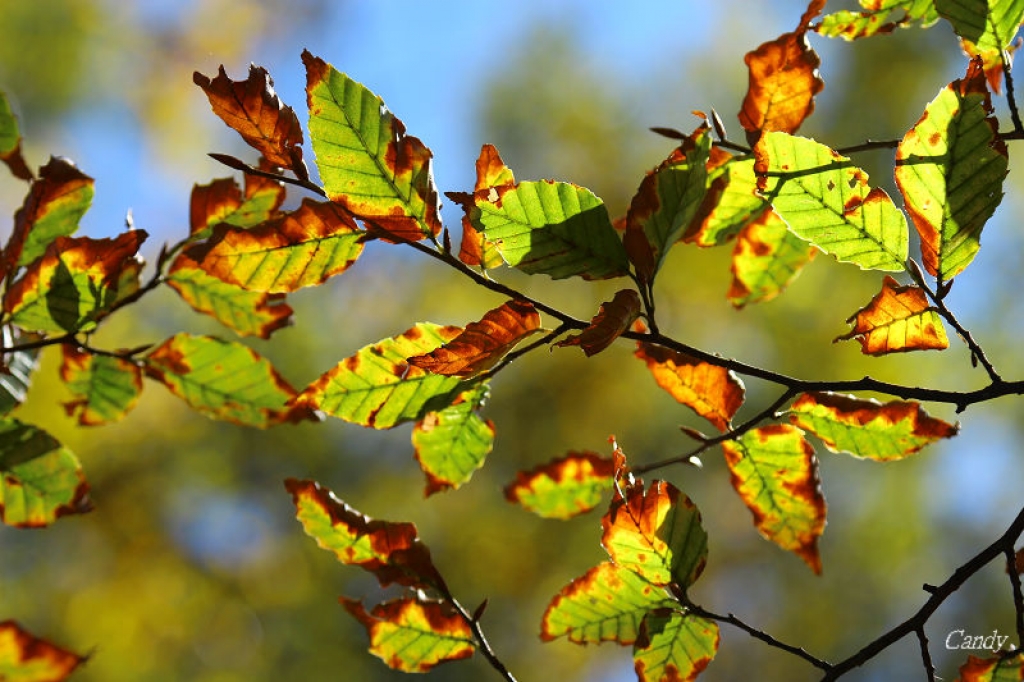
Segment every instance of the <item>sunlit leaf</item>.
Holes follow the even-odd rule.
[[[958,36],[971,43],[980,51],[1001,51],[1010,45],[1017,33],[1019,27],[1024,19],[1024,0],[933,0],[938,14],[949,21]]]
[[[0,680],[7,682],[62,682],[80,665],[86,661],[87,657],[78,655],[61,648],[46,640],[34,636],[14,621],[8,620],[0,623]]]
[[[6,95],[0,91],[0,160],[6,164],[13,175],[22,180],[31,181],[33,176],[23,157],[21,147],[21,136],[17,120],[11,109]]]
[[[745,391],[742,381],[731,371],[721,367],[700,361],[680,353],[658,346],[639,342],[635,355],[646,363],[656,382],[679,402],[689,407],[716,426],[721,431],[727,431],[730,427],[732,417],[743,403]]]
[[[821,59],[808,43],[805,27],[795,32],[783,34],[774,40],[763,43],[757,49],[746,54],[745,61],[749,70],[748,90],[738,116],[742,126],[747,132],[772,131],[795,132],[814,109],[814,98],[825,86],[817,71]]]
[[[40,527],[50,525],[60,516],[88,512],[93,508],[88,496],[89,487],[76,456],[45,431],[11,418],[0,419],[0,517],[5,525],[23,527]]]
[[[676,608],[664,608],[649,613],[644,619],[633,652],[638,682],[692,682],[706,668],[717,653],[719,642],[719,629],[715,622],[690,614],[683,613]]]
[[[489,144],[484,144],[476,163],[476,182],[473,196],[457,193],[445,193],[454,201],[462,206],[465,212],[462,223],[463,231],[459,256],[460,260],[468,265],[479,266],[486,270],[495,268],[504,264],[504,260],[499,250],[473,226],[472,213],[477,196],[480,200],[485,200],[491,188],[514,186],[515,182],[513,172],[503,162],[496,148]]]
[[[78,424],[84,426],[95,426],[119,421],[135,406],[142,390],[142,370],[139,365],[123,358],[92,354],[65,343],[62,347],[62,364],[60,368],[60,376],[74,399],[63,404],[69,416],[77,415]]]
[[[602,457],[591,451],[573,452],[527,471],[518,471],[516,480],[505,487],[505,496],[508,501],[519,504],[527,510],[545,518],[568,519],[591,510],[599,504],[605,492],[611,489],[613,484],[614,464],[612,459]]]
[[[869,37],[873,35],[891,33],[895,28],[912,26],[916,21],[921,28],[929,27],[940,18],[935,6],[935,0],[859,0],[863,10],[859,11],[841,10],[823,17],[813,29],[822,35],[829,37],[840,37],[850,40]]]
[[[855,456],[882,461],[901,459],[917,452],[927,445],[940,439],[951,438],[958,433],[959,427],[928,415],[918,403],[895,401],[882,404],[874,400],[860,399],[843,394],[815,392],[803,394],[791,407],[790,420],[799,427],[813,433],[833,452],[846,452]]]
[[[849,160],[816,141],[779,132],[771,132],[763,135],[755,148],[756,161],[755,170],[760,176],[760,190],[794,233],[841,261],[857,264],[863,269],[903,271],[908,251],[908,231],[906,219],[882,188],[869,188],[867,174],[849,164]]]
[[[435,374],[465,378],[477,375],[493,367],[521,341],[534,333],[540,326],[540,317],[532,304],[515,300],[511,300],[488,312],[480,321],[471,323],[455,338],[429,353],[408,358],[409,364]]]
[[[3,356],[3,367],[0,371],[0,415],[5,415],[25,400],[32,378],[32,374],[38,365],[39,357],[39,349],[31,349],[12,352],[6,352]],[[28,335],[5,325],[0,332],[2,347],[6,349],[36,339],[35,335]]]
[[[165,281],[172,288],[195,310],[213,317],[242,336],[255,336],[266,339],[275,331],[291,324],[292,308],[286,304],[284,294],[272,294],[247,290],[238,285],[228,283],[207,273],[193,260],[182,253],[174,262],[168,272]]]
[[[428,412],[442,409],[450,404],[460,383],[459,378],[433,374],[408,363],[408,358],[430,352],[457,337],[463,330],[457,327],[420,323],[402,334],[365,347],[324,374],[299,395],[294,404],[310,406],[347,421],[380,429],[390,428],[402,422],[418,420]]]
[[[360,601],[341,597],[340,602],[367,630],[370,640],[370,653],[380,658],[391,668],[407,672],[427,672],[439,664],[471,657],[475,649],[475,641],[471,627],[455,610],[443,602],[409,598],[402,598],[382,603],[367,612]]]
[[[765,538],[798,555],[816,573],[822,572],[817,543],[826,523],[826,507],[818,475],[818,462],[813,448],[803,437],[803,433],[792,425],[767,425],[748,432],[736,440],[722,442],[722,447],[731,475],[731,483],[752,513],[756,527]]]
[[[902,140],[897,150],[896,180],[905,199],[907,209],[921,238],[921,248],[925,269],[943,281],[953,278],[968,266],[979,249],[982,229],[1003,198],[1002,183],[1007,174],[1008,162],[1006,145],[996,137],[998,122],[992,114],[992,106],[980,60],[971,63],[966,77],[950,84],[927,106],[923,115]]]
[[[412,434],[412,441],[417,459],[427,478],[426,495],[430,495],[446,489],[456,489],[470,480],[474,472],[482,466],[493,445],[495,430],[493,423],[480,417],[478,412],[489,397],[489,386],[485,383],[481,383],[459,395],[451,405],[437,412],[429,412],[415,424]]]
[[[376,520],[362,514],[338,498],[329,490],[310,480],[287,479],[284,486],[290,492],[297,511],[297,517],[307,534],[314,539],[320,547],[331,552],[344,564],[359,566],[375,575],[383,587],[396,583],[407,586],[422,587],[440,587],[443,582],[432,562],[429,550],[419,539],[415,525],[411,523]]]
[[[674,582],[684,590],[696,580],[703,570],[707,555],[707,535],[702,526],[700,513],[690,499],[670,483],[656,480],[651,483],[646,492],[638,486],[626,490],[627,499],[616,498],[602,520],[603,533],[602,544],[614,562],[637,573],[651,584],[664,586]]]
[[[228,78],[224,66],[220,67],[218,75],[212,79],[198,72],[194,73],[193,80],[206,94],[213,110],[227,125],[237,131],[248,144],[257,150],[273,164],[286,168],[293,168],[302,163],[302,129],[292,108],[283,105],[273,88],[273,82],[265,68],[251,65],[246,81],[234,81]]]
[[[239,227],[252,227],[268,220],[275,215],[285,197],[284,186],[279,182],[253,175],[246,175],[244,193],[233,178],[217,179],[206,185],[194,185],[190,199],[190,227],[192,238],[208,238],[211,228],[220,223],[226,223]]]
[[[592,319],[590,325],[579,334],[571,335],[553,345],[561,347],[580,346],[588,357],[601,352],[609,346],[624,332],[628,330],[634,321],[638,318],[641,311],[641,301],[638,293],[632,289],[617,291],[612,300],[601,304],[598,314]]]
[[[439,234],[441,228],[438,197],[431,170],[431,152],[418,138],[406,135],[404,125],[386,107],[380,98],[364,86],[305,50],[302,57],[307,73],[306,92],[310,115],[309,130],[318,168],[328,197],[358,217],[401,238],[416,241]]]
[[[996,657],[984,659],[969,655],[966,663],[960,667],[958,676],[955,682],[1019,682],[1024,679],[1024,656],[1019,655],[1007,658]]]
[[[734,238],[748,225],[758,220],[770,209],[770,204],[757,193],[757,177],[754,171],[754,156],[733,157],[708,173],[708,193],[714,200],[703,216],[698,215],[700,223],[689,230],[686,239],[700,246],[715,246],[723,244]],[[705,204],[709,204],[706,197]]]
[[[731,303],[738,308],[754,302],[768,301],[780,294],[796,277],[818,251],[814,246],[794,235],[774,211],[766,211],[757,219],[746,226],[739,235],[733,252],[731,269],[733,277],[727,296]]]
[[[43,256],[26,269],[23,275],[10,286],[4,298],[4,310],[11,315],[11,321],[27,330],[57,332],[90,331],[117,300],[123,272],[138,267],[137,252],[147,235],[143,230],[130,230],[113,239],[58,237],[48,245]]]
[[[145,358],[146,375],[160,382],[194,409],[211,418],[262,428],[282,423],[317,419],[315,413],[306,406],[286,406],[296,395],[295,389],[274,369],[270,362],[245,345],[212,337],[179,333],[151,351]]]
[[[254,291],[273,293],[285,293],[305,287],[318,285],[349,268],[361,254],[366,234],[343,209],[330,202],[317,202],[307,198],[297,210],[254,227],[240,228],[225,224],[218,224],[207,241],[190,247],[184,255],[194,260],[204,271],[224,281]]]
[[[886,276],[879,294],[874,297],[871,302],[848,319],[854,325],[850,332],[837,338],[836,341],[857,338],[861,342],[863,354],[880,355],[895,352],[948,348],[948,340],[938,311],[931,306],[923,289],[911,285],[901,286],[891,276]]]
[[[643,618],[650,610],[673,604],[663,588],[653,585],[631,570],[610,562],[602,562],[563,588],[552,600],[545,611],[541,626],[541,638],[547,642],[563,636],[578,645],[611,641],[626,645],[631,644],[637,639]]]

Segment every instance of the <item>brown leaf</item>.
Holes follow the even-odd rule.
[[[251,65],[246,81],[234,81],[229,79],[223,66],[220,67],[218,76],[212,79],[198,72],[193,73],[193,81],[207,94],[213,110],[228,126],[236,130],[248,144],[259,151],[267,160],[278,166],[291,169],[302,165],[302,129],[292,108],[283,105],[273,88],[273,82],[265,68]]]
[[[448,196],[461,205],[465,211],[462,223],[463,231],[459,257],[465,264],[473,266],[482,266],[488,269],[500,266],[504,261],[500,254],[473,225],[469,214],[475,205],[472,196],[462,193],[449,193]],[[492,188],[496,191],[515,186],[514,174],[503,162],[497,150],[493,145],[484,144],[476,164],[476,183],[474,189],[474,196],[487,196]]]
[[[217,179],[206,185],[194,185],[190,199],[190,231],[193,236],[200,235],[206,230],[222,222],[226,222],[243,227],[249,227],[269,219],[277,212],[286,197],[283,184],[270,179],[253,175],[246,175],[244,196],[241,189],[233,178]]]
[[[814,96],[822,90],[824,83],[817,71],[821,61],[806,39],[806,25],[795,32],[784,34],[775,40],[766,42],[744,57],[749,70],[749,87],[739,115],[740,124],[750,133],[769,131],[795,132],[814,109]]]
[[[488,370],[498,363],[513,347],[540,328],[540,318],[532,304],[513,300],[489,312],[478,322],[471,323],[456,338],[430,353],[409,358],[409,364],[436,374],[466,378]]]
[[[895,352],[948,348],[948,340],[937,311],[929,305],[926,293],[921,289],[913,285],[900,286],[894,278],[886,274],[881,292],[866,306],[846,321],[855,322],[852,330],[847,334],[837,337],[835,341],[857,338],[861,342],[863,354],[880,355]]]
[[[3,681],[7,679],[5,671],[12,672],[11,682],[22,679],[34,682],[62,682],[80,665],[88,659],[84,656],[79,656],[71,652],[60,648],[46,640],[34,636],[25,630],[16,621],[8,620],[0,623],[0,674]]]
[[[614,342],[638,318],[641,308],[640,296],[634,289],[619,290],[612,300],[602,304],[598,313],[592,320],[590,325],[580,334],[573,335],[553,345],[560,347],[580,346],[588,357],[601,352]]]

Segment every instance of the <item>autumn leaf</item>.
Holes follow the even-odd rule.
[[[749,70],[748,90],[739,113],[739,121],[747,132],[771,131],[795,132],[814,109],[814,98],[825,86],[817,71],[821,61],[806,39],[806,26],[795,32],[783,34],[773,41],[765,42],[755,50],[747,53],[745,60]]]
[[[227,125],[237,131],[247,143],[275,165],[294,170],[303,166],[301,145],[303,140],[302,129],[292,108],[282,104],[273,88],[273,82],[265,68],[251,65],[246,81],[234,81],[228,78],[224,66],[220,67],[218,75],[212,79],[198,72],[194,73],[193,80],[206,94],[213,110]]]
[[[1000,52],[1009,46],[1015,37],[1024,18],[1024,4],[1018,0],[999,2],[988,2],[984,0],[933,0],[938,14],[949,21],[957,35],[979,52]]]
[[[274,368],[268,360],[244,345],[214,337],[178,333],[147,354],[144,369],[149,377],[164,384],[171,392],[184,400],[194,409],[211,418],[262,428],[287,422],[296,423],[306,420],[316,421],[318,417],[313,410],[303,405],[286,406],[296,395],[296,391]]]
[[[93,508],[88,496],[89,487],[76,456],[45,431],[11,418],[5,418],[0,421],[0,520],[7,525],[19,527],[42,527],[52,524],[61,515],[86,513]]]
[[[504,259],[494,244],[486,238],[474,225],[471,217],[476,198],[485,201],[492,188],[506,188],[515,185],[513,172],[503,162],[496,148],[489,144],[484,144],[476,163],[476,183],[474,187],[474,196],[457,193],[445,193],[454,201],[462,206],[464,210],[462,239],[459,255],[460,260],[468,265],[481,267],[485,270],[496,268],[504,264]]]
[[[306,92],[310,115],[309,132],[318,167],[328,197],[357,217],[402,239],[416,241],[439,234],[441,227],[438,197],[431,170],[432,153],[418,138],[406,135],[404,124],[389,111],[376,94],[305,50],[301,56],[307,72]]]
[[[253,291],[272,293],[290,292],[304,287],[320,285],[329,278],[347,270],[360,255],[367,235],[344,210],[329,202],[317,202],[307,198],[295,211],[253,227],[241,228],[222,223],[215,227],[209,240],[186,249],[184,256],[193,260],[206,272],[228,283]]]
[[[364,347],[323,375],[308,387],[294,400],[294,404],[315,408],[350,422],[379,429],[388,429],[402,422],[420,420],[426,413],[447,407],[457,395],[460,381],[457,377],[441,376],[409,364],[408,358],[428,353],[457,337],[463,330],[457,327],[444,327],[428,323],[420,323],[398,336]]]
[[[882,188],[869,188],[867,173],[849,164],[849,159],[814,140],[793,136],[783,132],[768,132],[763,135],[755,147],[755,170],[760,177],[759,189],[794,233],[842,262],[854,263],[864,269],[902,271],[908,254],[908,229],[905,217]]]
[[[783,424],[766,426],[747,432],[737,440],[723,442],[722,447],[730,472],[732,485],[754,516],[755,525],[762,536],[786,550],[793,551],[816,573],[821,573],[821,562],[816,542],[825,529],[826,507],[818,475],[818,461],[811,446],[797,427]]]
[[[707,555],[707,536],[701,524],[700,513],[690,499],[671,484],[663,481],[652,481],[646,492],[638,486],[625,491],[626,499],[617,498],[602,519],[603,534],[602,543],[612,560],[618,565],[634,571],[650,583],[661,586],[675,583],[684,590],[696,580],[703,570]]]
[[[860,0],[862,11],[841,10],[823,17],[821,21],[811,29],[824,36],[831,37],[840,37],[846,40],[852,40],[890,33],[896,28],[912,26],[915,21],[922,28],[929,27],[940,19],[933,0]]]
[[[745,390],[742,381],[730,370],[694,359],[681,353],[647,343],[639,342],[635,356],[646,363],[657,384],[679,402],[691,408],[700,416],[706,419],[722,432],[728,431],[732,418],[743,402]]]
[[[925,268],[941,280],[951,280],[970,264],[979,249],[982,229],[1003,198],[1002,183],[1008,172],[1007,146],[997,137],[998,124],[993,111],[980,60],[973,60],[965,78],[950,84],[927,106],[923,115],[901,141],[896,154],[896,180],[905,200],[907,209],[921,238],[921,249]]]
[[[36,637],[12,620],[0,622],[0,680],[7,682],[62,682],[77,668],[89,659],[57,646],[47,640]]]
[[[382,603],[367,612],[360,601],[341,597],[340,602],[366,629],[370,638],[370,653],[382,659],[389,667],[406,672],[427,672],[439,664],[471,657],[475,649],[475,639],[470,625],[451,607],[443,602],[416,598],[402,598]]]
[[[515,300],[511,300],[488,312],[480,321],[471,323],[457,336],[432,352],[408,358],[409,365],[440,375],[468,378],[491,369],[520,342],[540,328],[540,318],[532,304]]]
[[[194,185],[190,199],[190,229],[192,239],[208,238],[213,227],[222,222],[238,227],[253,227],[274,217],[285,198],[284,186],[280,182],[253,175],[245,175],[245,194],[233,178],[217,179],[206,185]]]
[[[740,157],[730,157],[720,165],[708,171],[708,192],[703,205],[696,217],[697,224],[688,229],[684,239],[704,247],[721,245],[736,237],[746,227],[762,218],[770,209],[770,203],[757,192],[758,179],[754,171],[755,158],[751,155]]]
[[[613,460],[588,451],[572,452],[527,471],[518,472],[515,480],[504,488],[505,498],[510,502],[520,504],[524,509],[545,518],[568,519],[591,510],[599,504],[604,493],[612,488],[614,471]]]
[[[996,657],[984,659],[969,655],[967,661],[959,670],[959,675],[955,682],[1016,682],[1024,679],[1024,657],[1019,654],[1008,658]]]
[[[901,286],[891,276],[886,276],[880,293],[875,296],[870,303],[846,320],[854,323],[850,332],[835,339],[835,341],[859,338],[863,354],[882,355],[889,353],[948,348],[948,340],[938,312],[930,305],[925,292],[917,286]]]
[[[33,175],[23,157],[21,147],[21,136],[17,120],[12,111],[6,95],[0,91],[0,161],[4,162],[15,177],[28,181],[33,181]]]
[[[731,269],[733,277],[727,297],[736,308],[741,308],[750,303],[767,301],[776,297],[798,276],[802,269],[817,253],[817,249],[791,232],[783,220],[773,211],[765,211],[760,217],[743,228],[737,239],[733,252]]]
[[[804,394],[790,407],[790,419],[792,423],[814,434],[833,452],[846,452],[857,457],[886,461],[901,459],[917,452],[927,445],[941,439],[954,437],[958,432],[959,427],[928,415],[918,403],[897,401],[882,404],[874,400],[859,399],[852,396],[834,393],[813,392]]]
[[[716,622],[679,610],[678,606],[658,609],[647,614],[642,623],[639,636],[634,647],[635,670],[639,682],[660,682],[668,680],[675,682],[693,682],[708,665],[717,653],[719,642],[719,630]]]
[[[75,399],[63,404],[68,416],[77,415],[78,424],[82,426],[94,426],[117,422],[123,418],[136,404],[143,388],[141,367],[132,361],[122,358],[95,354],[81,350],[71,344],[63,344],[60,374],[62,380]]]
[[[579,334],[572,335],[554,344],[559,347],[580,346],[588,358],[606,349],[623,333],[627,331],[641,313],[641,300],[635,289],[617,291],[612,300],[601,304],[599,311],[591,321],[590,325]]]
[[[58,237],[48,245],[42,257],[32,263],[20,278],[9,287],[4,298],[4,310],[11,315],[10,320],[25,330],[56,332],[90,331],[118,300],[124,274],[137,275],[138,262],[137,251],[147,235],[143,230],[130,230],[113,239]]]
[[[429,412],[414,425],[412,436],[415,456],[427,478],[426,496],[448,489],[457,489],[470,480],[474,472],[482,466],[493,445],[495,430],[493,422],[481,418],[478,413],[490,394],[489,387],[486,382],[481,382],[458,396],[452,404],[439,411]]]
[[[576,644],[587,644],[611,641],[626,645],[632,644],[637,639],[644,616],[653,609],[673,605],[664,589],[651,584],[629,569],[607,561],[599,564],[563,588],[547,606],[541,622],[541,639],[548,642],[563,636]]]

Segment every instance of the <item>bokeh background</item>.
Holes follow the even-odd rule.
[[[64,414],[54,352],[45,353],[31,396],[17,415],[52,432],[81,456],[97,510],[36,532],[0,527],[0,619],[13,618],[37,634],[93,656],[73,678],[82,681],[405,680],[366,652],[364,631],[335,603],[338,595],[381,597],[370,575],[339,564],[302,533],[281,482],[287,476],[316,478],[367,515],[415,522],[454,591],[469,608],[489,598],[484,624],[495,649],[521,681],[606,682],[634,679],[629,649],[539,642],[539,619],[550,596],[602,558],[597,513],[569,522],[541,521],[502,500],[501,488],[516,472],[577,448],[607,453],[612,433],[636,464],[665,458],[691,447],[677,426],[706,427],[656,386],[627,343],[587,361],[577,349],[533,353],[497,377],[485,415],[497,423],[496,448],[470,485],[426,499],[406,427],[378,433],[336,421],[260,432],[206,420],[155,385],[148,385],[137,409],[120,424],[93,430],[78,429]],[[372,88],[435,153],[435,176],[441,190],[469,190],[480,144],[494,142],[519,179],[555,178],[585,184],[621,215],[643,174],[670,152],[672,143],[647,131],[648,126],[695,127],[692,109],[719,110],[733,138],[743,138],[735,117],[747,85],[743,53],[797,25],[803,0],[654,1],[638,3],[525,0],[514,3],[309,0],[0,0],[0,84],[20,116],[27,158],[38,167],[52,154],[68,156],[96,180],[96,198],[81,233],[105,237],[121,231],[127,211],[151,235],[148,254],[186,234],[190,186],[232,173],[205,156],[211,150],[255,158],[212,113],[191,72],[244,77],[250,61],[269,68],[281,97],[304,117],[303,47]],[[710,535],[710,562],[692,597],[714,611],[732,613],[827,660],[843,658],[917,609],[927,598],[920,585],[937,582],[1003,531],[1022,503],[1021,402],[1006,399],[967,411],[960,436],[903,462],[881,465],[821,452],[822,480],[829,507],[821,577],[758,536],[717,452],[706,454],[703,469],[680,467],[659,472],[695,499]],[[819,256],[781,298],[737,312],[726,301],[729,249],[703,251],[676,248],[659,279],[658,307],[662,329],[685,342],[798,376],[841,379],[863,376],[947,388],[979,388],[985,380],[956,339],[949,351],[873,359],[862,358],[857,343],[832,344],[848,317],[877,293],[880,277]],[[463,325],[503,301],[401,248],[374,243],[350,272],[322,287],[291,296],[297,325],[252,346],[272,359],[293,384],[303,386],[359,348],[424,320]],[[901,137],[942,86],[962,74],[966,64],[948,25],[850,44],[810,37],[823,59],[824,93],[801,132],[837,146]],[[984,234],[983,249],[948,299],[1006,377],[1021,377],[1021,182],[1012,147],[1006,199]],[[940,677],[951,680],[964,656],[942,645],[949,631],[1013,633],[1008,580],[994,563],[949,601],[927,626]],[[178,330],[229,335],[166,290],[115,316],[92,341],[107,348],[159,341]],[[816,680],[812,667],[723,625],[720,654],[701,679]],[[614,283],[556,282],[501,272],[504,281],[586,319],[618,286]],[[920,678],[917,642],[908,639],[847,678],[860,681]],[[480,657],[427,674],[432,681],[498,679]],[[0,224],[7,231],[26,187],[9,176],[0,178]],[[876,182],[892,190],[891,150],[857,155]],[[748,404],[756,410],[774,397],[774,387],[747,380]],[[937,417],[958,419],[948,406],[928,406]],[[447,205],[443,218],[455,230],[460,217]]]

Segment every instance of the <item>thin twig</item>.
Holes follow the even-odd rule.
[[[1014,83],[1012,75],[1012,62],[1006,50],[1002,50],[1000,56],[1001,59],[1006,87],[1007,100],[1015,132],[1019,134],[1024,134],[1024,123],[1022,123],[1015,97],[1014,87]]]
[[[923,663],[927,676],[928,682],[936,682],[935,667],[931,657],[927,636],[922,625],[915,630],[919,641]]]

